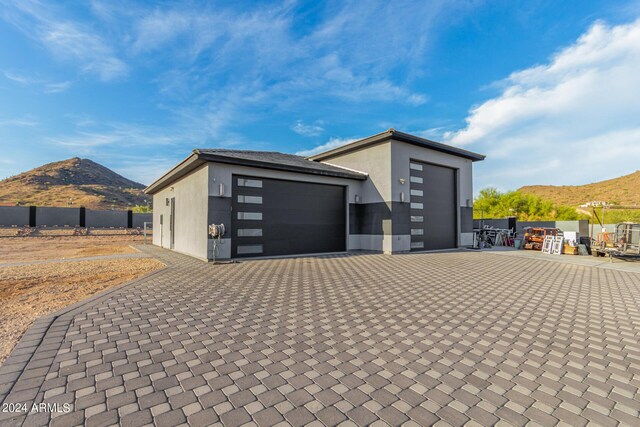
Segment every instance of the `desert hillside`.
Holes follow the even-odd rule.
[[[93,161],[76,157],[66,160],[50,163],[12,177],[0,181],[0,205],[7,205],[68,206],[70,202],[73,207],[83,206],[92,209],[119,209],[130,208],[136,205],[145,205],[150,198],[143,193],[144,185],[130,180]]]
[[[525,193],[533,194],[553,201],[558,204],[576,206],[592,201],[603,201],[620,205],[629,206],[640,205],[640,170],[633,173],[617,178],[584,185],[572,186],[535,185],[522,187],[518,190]]]

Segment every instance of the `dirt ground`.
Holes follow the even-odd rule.
[[[99,292],[128,281],[165,266],[155,259],[143,258],[106,260],[38,264],[25,266],[0,267],[0,364],[4,361],[24,333],[36,318],[56,311]],[[63,246],[67,252],[71,252],[72,248]],[[80,250],[92,250],[90,246]],[[42,257],[46,251],[37,253]]]
[[[101,235],[97,234],[86,236],[54,236],[26,237],[0,237],[0,264],[5,263],[86,257],[137,252],[129,246],[143,244],[143,236],[137,235]]]

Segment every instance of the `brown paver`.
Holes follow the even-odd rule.
[[[170,267],[124,287],[35,322],[0,370],[0,400],[6,403],[71,403],[72,412],[0,413],[0,424],[19,425],[74,424],[171,425],[188,424],[255,425],[450,425],[546,425],[564,424],[630,425],[640,414],[640,274],[488,253],[462,252],[391,256],[359,255],[253,261],[214,266],[154,247],[145,249]]]

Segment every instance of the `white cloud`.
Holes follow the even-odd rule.
[[[37,127],[40,123],[35,119],[29,115],[20,118],[0,120],[0,128],[5,127]]]
[[[3,71],[5,78],[24,86],[33,86],[39,88],[41,88],[44,93],[49,94],[64,92],[70,87],[71,87],[72,81],[54,82],[48,82],[43,79],[29,77],[19,74],[6,71]]]
[[[323,122],[316,122],[313,124],[304,124],[302,120],[298,120],[295,124],[291,126],[291,130],[300,135],[308,137],[313,137],[321,135],[324,131],[324,128],[321,126]]]
[[[55,144],[67,147],[72,147],[81,149],[85,149],[86,153],[88,148],[106,145],[110,145],[115,143],[121,139],[117,134],[109,133],[101,134],[103,133],[87,132],[79,132],[71,136],[61,136],[48,138],[48,141]]]
[[[3,71],[3,75],[9,80],[25,85],[29,85],[29,84],[33,83],[33,80],[25,76],[10,72],[6,71]]]
[[[382,3],[352,2],[328,7],[317,23],[302,33],[296,26],[297,14],[295,3],[287,2],[277,5],[261,5],[248,11],[219,6],[174,7],[144,11],[130,24],[133,29],[132,52],[141,55],[156,55],[157,50],[177,56],[176,67],[158,79],[166,92],[176,91],[183,97],[189,89],[202,89],[206,82],[229,73],[236,77],[230,84],[252,82],[270,95],[266,98],[270,103],[275,98],[285,100],[280,105],[289,106],[297,102],[307,102],[310,96],[322,95],[349,102],[383,101],[419,106],[427,102],[428,97],[411,89],[407,70],[419,67],[422,55],[415,50],[426,50],[428,28],[436,25],[434,18],[440,15],[446,2],[436,1],[425,7],[416,7],[409,2],[399,2],[392,7]],[[421,36],[410,30],[409,21],[425,30]],[[215,59],[204,66],[197,61],[203,58]],[[376,31],[371,31],[370,22],[377,22]]]
[[[328,142],[326,143],[308,150],[304,150],[294,153],[301,156],[310,156],[337,148],[343,146],[361,139],[362,138],[330,138]]]
[[[63,81],[65,82],[51,83],[45,84],[45,88],[44,89],[45,93],[49,93],[50,94],[63,92],[67,90],[71,85],[71,81]]]
[[[110,81],[125,76],[128,71],[127,65],[115,55],[112,48],[100,37],[82,29],[70,22],[59,22],[45,21],[39,31],[40,41],[46,46],[57,56],[64,59],[77,60],[81,65],[82,71],[97,75],[102,81]]]
[[[48,82],[44,79],[34,78],[12,72],[6,71],[2,71],[5,78],[12,81],[25,86],[32,86],[42,87],[44,93],[57,93],[62,92],[68,89],[71,85],[71,81],[55,82]]]
[[[198,13],[184,13],[173,10],[165,11],[157,10],[152,13],[141,18],[136,24],[136,38],[132,48],[137,52],[146,51],[157,50],[181,35],[188,32],[198,18]]]
[[[476,188],[491,184],[502,188],[514,188],[528,184],[575,184],[592,182],[632,172],[637,169],[640,156],[640,99],[637,94],[640,83],[640,20],[625,25],[609,26],[601,22],[595,24],[573,44],[561,50],[547,63],[513,73],[502,84],[503,89],[500,95],[473,108],[466,120],[466,128],[445,134],[445,142],[466,147],[488,154],[487,160],[478,165]]]
[[[107,146],[123,147],[140,146],[156,146],[177,145],[184,141],[190,139],[188,135],[175,129],[167,130],[169,129],[131,125],[123,123],[116,123],[99,129],[78,130],[70,134],[65,134],[46,138],[47,142],[81,152],[85,154],[94,152],[96,148]],[[82,129],[83,125],[77,125]],[[88,124],[84,126],[92,126]]]
[[[108,81],[124,77],[128,72],[128,67],[122,60],[118,58],[113,47],[102,37],[91,28],[84,26],[72,21],[61,18],[54,12],[54,8],[43,4],[37,1],[23,0],[8,3],[12,6],[5,9],[2,17],[49,50],[56,59],[72,61],[78,63],[82,71],[88,73],[96,75],[103,81]]]

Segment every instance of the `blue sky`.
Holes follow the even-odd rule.
[[[529,183],[578,184],[617,176],[637,170],[640,149],[640,1],[436,1],[238,2],[13,1],[0,1],[0,179],[48,162],[76,156],[90,158],[147,185],[197,147],[224,147],[308,154],[393,128],[489,155],[486,161],[475,164],[475,189],[491,186],[509,190]]]

